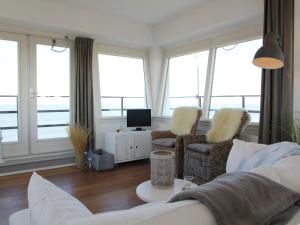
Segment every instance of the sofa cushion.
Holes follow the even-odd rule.
[[[258,174],[265,177],[278,183],[282,183],[280,182],[280,178],[276,171],[273,167],[258,167],[260,168],[255,168],[249,171],[253,173]]]
[[[300,156],[289,156],[279,161],[272,166],[278,175],[280,179],[280,183],[285,186],[291,189],[300,193],[300,181],[299,177],[300,171]]]
[[[28,191],[28,201],[30,212],[30,225],[50,225],[54,224],[59,223],[68,219],[75,218],[87,217],[93,214],[79,201],[66,192],[61,189],[50,182],[44,179],[34,172],[29,182]]]
[[[181,224],[197,225],[201,224],[206,225],[216,225],[216,222],[210,211],[204,204],[200,204],[194,200],[188,200],[179,202],[171,203],[159,202],[147,204],[145,206],[131,209],[107,212],[96,214],[91,217],[81,219],[77,219],[66,221],[68,222],[62,225],[170,225],[183,225]]]
[[[24,209],[16,212],[9,217],[9,225],[31,225],[30,220],[30,211],[27,207],[27,209]]]
[[[192,143],[194,144],[189,144],[187,147],[187,149],[192,151],[197,152],[204,154],[209,154],[213,146],[213,144],[202,143],[204,144]]]
[[[161,138],[157,139],[154,139],[152,142],[152,144],[165,147],[175,147],[176,139],[177,138]]]
[[[233,140],[233,145],[229,154],[226,166],[226,172],[229,173],[234,172],[238,170],[238,167],[242,161],[249,159],[255,152],[265,146],[267,146],[263,144],[259,144],[250,142],[247,142],[243,141],[236,139]]]

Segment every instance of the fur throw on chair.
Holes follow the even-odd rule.
[[[198,115],[199,111],[200,108],[196,107],[179,107],[174,110],[171,120],[170,129],[170,131],[173,133],[177,135],[178,135],[190,134],[192,127],[199,121],[195,121],[198,119]]]
[[[244,127],[248,122],[249,124],[250,119],[247,120],[249,121],[241,121],[243,114],[247,111],[243,109],[233,108],[224,108],[219,110],[218,110],[215,114],[212,121],[212,125],[210,129],[207,133],[207,141],[210,143],[214,143],[232,139],[235,136],[243,123]],[[250,118],[249,114],[247,118]]]

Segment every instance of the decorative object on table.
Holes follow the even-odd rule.
[[[186,185],[187,181],[182,179],[175,179],[174,182],[174,186],[170,188],[156,188],[156,187],[152,185],[151,180],[146,181],[138,185],[136,189],[136,193],[138,197],[142,200],[146,202],[165,202],[169,200],[170,198],[178,193],[182,192],[184,188]],[[197,187],[199,186],[193,183],[190,189],[192,189]]]
[[[85,152],[88,140],[89,134],[90,133],[89,130],[83,127],[79,124],[72,124],[74,125],[70,125],[67,130],[69,137],[70,140],[73,146],[75,153],[75,162],[77,167],[80,168],[84,168],[85,164]]]
[[[227,159],[232,145],[232,138],[239,138],[242,132],[250,120],[250,116],[245,109],[227,108],[223,108],[216,112],[212,120],[212,124],[210,129],[206,135],[183,135],[184,145],[184,176],[193,176],[195,179],[195,183],[202,184],[210,181],[221,174],[225,173]]]
[[[280,46],[280,38],[278,34],[276,33],[271,32],[271,33],[266,34],[264,38],[263,45],[256,53],[253,60],[253,64],[261,68],[266,69],[278,69],[283,67],[284,65],[284,54]]]
[[[174,112],[172,116],[169,130],[163,131],[154,131],[151,133],[152,139],[152,151],[159,150],[164,150],[173,151],[175,154],[175,177],[180,178],[184,177],[183,176],[183,140],[182,135],[187,134],[195,134],[197,129],[199,119],[202,115],[202,110],[197,107],[179,107],[174,110]]]
[[[151,160],[151,181],[152,185],[158,188],[169,188],[173,186],[174,185],[175,165],[175,159],[174,161],[175,156],[174,152],[170,151],[162,150],[152,151],[150,158]]]
[[[119,129],[116,129],[117,134],[118,133],[123,131],[123,129],[121,128],[117,128]]]
[[[194,180],[194,177],[192,176],[185,176],[184,179],[185,183],[186,182],[182,189],[183,191],[190,190],[192,188]]]
[[[96,171],[100,171],[112,169],[114,168],[114,158],[113,154],[107,152],[102,150],[103,149],[99,149],[97,150],[91,150],[90,149],[89,154],[91,158],[91,165]]]

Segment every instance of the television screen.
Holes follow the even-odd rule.
[[[127,127],[144,127],[151,126],[151,109],[128,109],[127,112]]]

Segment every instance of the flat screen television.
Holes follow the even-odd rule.
[[[127,112],[127,127],[136,127],[135,131],[136,130],[142,130],[142,127],[146,127],[151,126],[151,109],[128,109]]]

